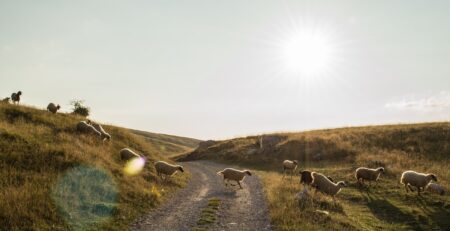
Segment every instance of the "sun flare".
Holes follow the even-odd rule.
[[[285,42],[282,55],[287,69],[293,72],[304,75],[314,75],[319,74],[328,68],[332,59],[332,47],[326,37],[318,33],[308,31],[304,31],[293,35],[290,39]]]
[[[317,82],[321,79],[328,78],[339,75],[341,69],[343,50],[342,33],[339,26],[329,23],[311,20],[294,20],[294,22],[281,25],[277,28],[278,32],[275,38],[271,42],[276,47],[276,53],[275,60],[277,60],[276,70],[278,74],[294,79],[298,80],[303,83]]]

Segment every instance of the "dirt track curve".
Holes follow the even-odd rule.
[[[242,185],[244,189],[238,189],[238,186],[226,188],[223,183],[222,178],[215,174],[227,166],[207,161],[196,161],[194,162],[185,162],[181,164],[191,173],[192,177],[187,187],[176,193],[157,209],[143,216],[131,227],[130,231],[187,231],[197,226],[197,222],[200,216],[201,210],[207,206],[208,199],[215,197],[221,199],[221,204],[219,208],[217,221],[208,227],[209,230],[256,230],[260,231],[273,230],[269,219],[267,206],[265,201],[264,194],[259,178],[253,175],[245,178]]]

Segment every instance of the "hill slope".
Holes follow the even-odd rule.
[[[324,230],[373,230],[377,229],[396,230],[447,230],[450,225],[450,204],[449,195],[441,196],[425,193],[423,198],[417,198],[417,193],[406,194],[404,188],[398,183],[401,172],[411,169],[423,172],[431,172],[437,174],[440,183],[448,189],[450,185],[450,128],[450,123],[427,123],[421,124],[361,127],[321,130],[296,133],[273,134],[240,138],[230,140],[202,142],[196,150],[180,158],[185,161],[189,160],[206,159],[236,164],[260,170],[259,174],[265,183],[266,193],[272,220],[278,230],[309,230],[313,229]],[[346,188],[337,196],[339,203],[335,204],[328,197],[318,194],[312,204],[302,204],[295,200],[295,194],[302,190],[297,177],[294,184],[281,179],[281,162],[285,159],[295,159],[300,161],[299,168],[321,172],[330,176],[337,181],[344,180],[351,184]],[[358,166],[376,167],[383,166],[387,171],[376,187],[369,189],[359,189],[354,178],[354,171]],[[327,210],[331,215],[323,215],[315,210]]]
[[[68,114],[54,114],[33,108],[0,103],[0,230],[122,230],[139,215],[157,205],[166,193],[169,193],[184,185],[187,179],[186,175],[164,184],[156,184],[156,174],[152,165],[148,163],[140,175],[128,176],[123,172],[124,164],[117,153],[124,147],[129,147],[144,155],[149,163],[155,160],[166,159],[167,153],[158,146],[147,142],[143,137],[133,134],[127,129],[111,126],[103,126],[112,136],[111,142],[105,144],[91,136],[78,134],[75,129],[76,123],[84,118]],[[170,140],[161,145],[171,145]],[[161,139],[167,139],[164,135]]]
[[[144,131],[134,130],[130,130],[135,134],[142,136],[156,148],[161,152],[169,156],[169,157],[174,156],[185,153],[191,151],[196,148],[201,141],[196,139],[177,136],[163,134],[153,133]]]

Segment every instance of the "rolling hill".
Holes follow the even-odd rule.
[[[136,130],[131,130],[132,133],[139,135],[145,138],[145,140],[152,144],[156,148],[162,153],[163,153],[169,157],[176,156],[184,153],[189,152],[196,148],[201,141],[196,139],[177,136],[162,134],[148,132],[144,131]]]
[[[437,174],[440,184],[450,188],[450,130],[450,122],[433,123],[356,127],[310,131],[294,133],[283,133],[254,136],[218,141],[207,141],[200,143],[198,148],[189,154],[180,157],[180,161],[206,159],[235,164],[257,170],[264,182],[272,221],[278,230],[447,230],[450,226],[450,199],[449,195],[443,196],[427,193],[422,197],[417,197],[417,193],[406,194],[404,188],[399,183],[399,178],[402,172],[410,169],[422,172],[431,172]],[[298,183],[298,177],[293,180],[282,180],[280,172],[282,168],[281,164],[284,159],[300,160],[299,168],[320,172],[333,177],[337,181],[343,180],[349,183],[349,187],[342,190],[338,197],[338,203],[333,203],[329,197],[317,194],[311,203],[302,203],[296,200],[296,194],[304,188]],[[372,188],[358,189],[353,173],[358,166],[376,167],[383,166],[386,170],[379,183]]]
[[[78,121],[86,119],[70,114],[56,114],[30,107],[0,103],[0,230],[123,230],[141,214],[156,206],[170,193],[185,185],[189,174],[184,174],[166,183],[157,183],[157,177],[151,162],[155,160],[168,160],[167,155],[188,150],[195,145],[196,141],[192,139],[139,132],[131,132],[127,129],[114,126],[103,126],[112,136],[112,141],[104,143],[94,137],[77,133],[75,127]],[[124,163],[117,152],[124,147],[129,147],[144,155],[148,163],[140,175],[130,176],[124,173]],[[151,137],[152,143],[142,136]]]

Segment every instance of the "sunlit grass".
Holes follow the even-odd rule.
[[[450,147],[447,143],[450,139],[450,123],[430,123],[426,124],[397,125],[332,129],[294,133],[283,133],[266,135],[261,146],[261,136],[253,136],[217,142],[184,158],[192,160],[198,158],[216,160],[258,170],[255,174],[261,176],[264,184],[271,219],[277,230],[446,230],[450,225],[450,195],[441,196],[425,192],[421,198],[417,197],[417,193],[406,194],[404,188],[399,182],[402,171],[411,169],[422,172],[430,172],[438,175],[439,183],[448,189],[450,185],[450,155]],[[332,177],[336,181],[346,181],[350,187],[345,188],[336,196],[337,201],[336,205],[330,197],[319,193],[313,196],[310,203],[299,203],[295,195],[303,189],[297,176],[291,181],[289,177],[282,181],[281,164],[284,159],[294,159],[300,162],[299,168],[320,172]],[[386,170],[377,185],[369,188],[358,189],[354,175],[355,169],[360,166],[375,167],[383,166]],[[329,212],[327,216],[323,211]]]
[[[126,129],[110,126],[103,126],[113,137],[112,142],[103,142],[90,136],[78,134],[75,130],[76,123],[84,118],[66,114],[51,114],[46,111],[28,107],[0,104],[0,230],[123,230],[140,215],[159,204],[170,193],[187,183],[188,174],[180,174],[164,184],[158,183],[154,167],[148,164],[144,166],[141,161],[131,162],[130,172],[136,175],[130,176],[124,172],[125,163],[120,160],[119,150],[125,147],[129,147],[144,155],[148,161],[167,160],[163,152],[140,136],[133,134]],[[82,166],[90,170],[85,174],[81,171],[74,171]],[[84,222],[79,222],[79,217]]]

